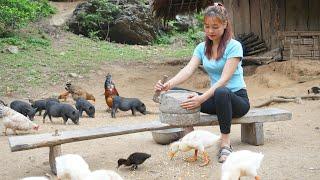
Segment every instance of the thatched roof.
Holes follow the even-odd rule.
[[[198,12],[202,9],[203,9],[212,4],[213,4],[213,0],[151,0],[151,7],[152,11],[155,15],[155,17],[159,18],[163,18],[166,20],[170,19],[174,19],[177,14],[184,14],[197,11]]]

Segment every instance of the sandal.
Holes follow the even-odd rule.
[[[220,163],[222,163],[226,160],[222,160],[221,157],[224,156],[229,156],[232,152],[233,150],[231,144],[230,147],[226,146],[221,147],[221,149],[219,151],[218,158],[218,162]]]

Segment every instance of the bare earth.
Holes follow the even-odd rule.
[[[183,157],[192,156],[192,152],[186,153],[180,153],[172,161],[167,158],[168,146],[159,145],[154,142],[150,132],[139,133],[66,144],[62,146],[63,154],[73,153],[81,155],[89,163],[91,170],[102,169],[110,169],[115,170],[125,179],[219,179],[221,164],[217,163],[216,148],[207,149],[212,160],[207,167],[198,167],[201,162],[190,163],[184,162]],[[263,153],[265,157],[259,172],[263,179],[304,179],[315,180],[320,178],[320,129],[320,101],[303,101],[302,104],[291,103],[277,104],[271,106],[285,109],[293,112],[293,120],[264,124],[265,136],[265,144],[261,146],[254,146],[241,143],[240,138],[240,125],[233,125],[231,136],[232,144],[235,150],[245,149]],[[133,124],[151,121],[157,119],[157,114],[142,115],[132,116],[130,112],[117,112],[117,119],[112,119],[110,113],[106,112],[106,106],[103,94],[105,75],[109,72],[111,73],[121,96],[139,98],[146,104],[149,111],[158,112],[158,105],[151,100],[153,93],[153,84],[165,74],[172,76],[181,69],[182,65],[171,66],[165,63],[131,63],[115,62],[111,64],[104,64],[100,68],[83,79],[72,81],[95,95],[97,100],[96,105],[97,113],[95,119],[82,118],[79,126],[71,124],[63,125],[61,118],[55,118],[53,124],[49,122],[43,124],[41,116],[36,116],[35,120],[40,126],[39,132],[30,132],[34,134],[38,133],[53,132],[56,128],[60,131],[126,124]],[[282,63],[275,63],[257,68],[254,75],[246,77],[247,87],[252,105],[260,103],[266,100],[272,95],[304,95],[309,87],[320,85],[319,75],[320,69],[320,63],[316,61],[290,61]],[[29,176],[39,176],[50,172],[48,161],[49,148],[43,148],[19,152],[10,152],[8,144],[8,137],[1,135],[0,140],[2,147],[0,151],[1,157],[0,173],[1,179],[16,179]],[[134,172],[126,168],[116,170],[117,160],[137,151],[151,153],[152,157],[148,160]],[[207,82],[206,75],[199,69],[192,78],[181,86],[200,91],[205,91],[203,87]],[[44,89],[35,89],[30,93],[33,98],[40,98],[49,96],[63,91],[63,83],[61,85]],[[200,127],[218,134],[218,127]],[[6,102],[23,97],[4,98]],[[74,104],[73,100],[69,98],[68,103]],[[298,82],[307,79],[303,84]],[[294,72],[290,76],[287,72]],[[37,95],[42,93],[41,97]],[[300,72],[299,76],[295,75]]]
[[[189,163],[185,162],[183,158],[191,156],[193,152],[185,153],[180,153],[172,161],[167,158],[168,146],[159,145],[154,142],[150,132],[139,133],[66,144],[62,146],[62,154],[72,153],[81,155],[88,163],[92,170],[107,169],[115,170],[125,179],[177,179],[182,180],[205,179],[219,179],[221,165],[217,160],[215,148],[207,149],[212,160],[207,167],[198,167],[201,162]],[[231,135],[232,144],[235,150],[241,150],[245,149],[263,153],[265,156],[259,174],[264,180],[287,179],[298,180],[302,179],[315,180],[320,179],[320,101],[305,101],[301,104],[291,103],[275,104],[270,106],[289,110],[294,114],[291,121],[264,123],[265,144],[261,146],[254,146],[241,143],[240,138],[240,125],[233,125]],[[56,129],[60,131],[76,129],[82,129],[106,126],[135,124],[155,120],[159,118],[157,114],[142,115],[132,116],[130,112],[117,112],[117,119],[112,119],[110,113],[106,111],[106,106],[103,93],[105,76],[109,71],[112,75],[121,96],[139,98],[146,104],[149,111],[158,112],[158,105],[152,101],[154,83],[165,74],[171,77],[179,71],[182,65],[171,66],[165,63],[129,63],[115,62],[111,64],[105,64],[85,78],[72,81],[95,95],[97,101],[95,105],[97,110],[96,118],[90,119],[85,117],[80,120],[80,125],[76,126],[71,123],[63,126],[61,118],[55,118],[53,124],[49,122],[43,124],[41,116],[36,116],[35,120],[40,126],[39,132],[30,132],[34,134],[52,132]],[[320,61],[301,61],[290,61],[279,63],[274,63],[254,69],[246,69],[245,73],[252,75],[245,78],[250,99],[252,106],[263,102],[273,95],[290,95],[297,96],[306,94],[309,87],[320,86]],[[17,179],[30,176],[42,176],[47,173],[51,174],[48,159],[49,148],[43,148],[19,152],[9,152],[8,137],[1,134],[0,139],[1,149],[0,180],[7,180]],[[121,158],[125,158],[130,154],[137,151],[149,153],[153,156],[139,167],[137,171],[131,171],[125,167],[116,170],[117,160]],[[193,77],[181,86],[198,91],[205,91],[208,83],[207,77],[202,71],[198,70]],[[60,25],[70,14],[78,2],[66,4],[60,3],[53,3],[61,11],[51,19],[51,24]],[[60,85],[43,89],[33,89],[28,92],[32,98],[41,99],[64,91],[64,83]],[[216,127],[200,127],[218,134],[220,130]],[[9,102],[15,99],[23,99],[27,97],[16,96],[10,98],[4,97],[5,102]],[[68,103],[74,104],[73,100],[69,98]]]

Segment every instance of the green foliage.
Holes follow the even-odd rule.
[[[9,30],[9,31],[12,30],[20,28],[28,23],[28,22],[37,20],[41,17],[47,16],[54,13],[55,10],[50,6],[47,0],[0,0],[0,37],[2,37],[1,34],[2,34]]]
[[[156,44],[173,44],[179,42],[184,45],[187,44],[194,45],[204,41],[205,33],[204,35],[203,29],[197,28],[191,28],[186,32],[182,32],[172,31],[168,33],[165,33],[159,36],[154,42]]]
[[[51,45],[51,44],[50,40],[42,38],[39,38],[29,37],[26,39],[26,43],[32,46],[37,46],[46,47]]]
[[[203,41],[204,41],[204,39],[205,35],[203,31],[199,29],[189,29],[189,31],[187,33],[187,38],[188,36],[187,42],[193,44],[197,44]]]
[[[120,10],[118,6],[109,2],[108,0],[89,0],[88,3],[90,4],[90,8],[87,10],[90,12],[81,12],[76,16],[76,20],[79,24],[78,25],[80,29],[84,30],[84,35],[90,37],[94,39],[97,39],[97,37],[103,39],[107,37],[107,33],[105,35],[103,30],[108,29],[110,24],[114,21],[116,16],[120,13]]]
[[[185,44],[194,45],[204,41],[205,33],[204,35],[203,28],[203,19],[204,17],[203,12],[198,13],[194,14],[194,18],[197,19],[198,25],[190,28],[189,28],[187,32],[179,32],[177,27],[175,25],[176,20],[172,20],[168,22],[168,26],[172,29],[169,32],[163,33],[153,42],[156,44],[173,44],[178,42],[181,44]]]
[[[160,36],[155,40],[155,42],[153,43],[158,44],[170,44],[172,35],[168,34],[164,34]]]
[[[194,17],[197,19],[198,25],[197,27],[199,28],[203,28],[204,26],[203,21],[204,23],[204,13],[202,10],[201,12],[194,14]]]
[[[48,47],[51,45],[51,41],[45,36],[41,34],[37,33],[35,34],[11,33],[10,36],[2,38],[0,38],[0,49],[2,49],[10,45],[18,46],[20,48],[18,49],[23,49],[25,50],[30,49],[35,47],[39,47],[44,48]]]

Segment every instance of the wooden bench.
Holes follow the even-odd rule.
[[[61,145],[67,143],[107,137],[120,135],[140,132],[158,130],[173,128],[178,127],[162,123],[159,121],[152,121],[150,122],[132,125],[128,125],[110,126],[88,129],[76,130],[59,132],[59,136],[54,133],[49,133],[20,136],[9,136],[9,145],[12,152],[32,149],[44,147],[49,147],[49,161],[52,172],[56,174],[55,161],[55,157],[61,155]],[[241,124],[241,141],[247,143],[254,145],[260,145],[264,144],[263,122],[269,122],[282,121],[291,119],[292,113],[288,111],[274,108],[270,108],[266,109],[251,109],[248,114],[241,118],[233,119],[232,124]],[[193,126],[205,126],[218,125],[217,116],[214,115],[202,114],[201,113],[200,122]]]

